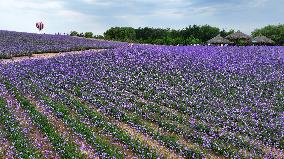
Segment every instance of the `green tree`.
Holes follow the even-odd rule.
[[[78,36],[78,32],[76,31],[71,31],[70,34],[70,36]]]
[[[195,39],[196,37],[195,41],[196,40],[195,42],[198,42],[197,38],[198,39],[205,43],[210,39],[218,35],[219,33],[220,35],[220,29],[216,27],[213,27],[208,25],[204,25],[202,26],[198,26],[200,27],[199,32],[197,36],[194,36]]]
[[[136,37],[136,33],[134,28],[130,27],[113,27],[111,28],[104,33],[105,38],[109,40],[115,40],[126,41],[130,42],[135,41]]]
[[[284,45],[284,24],[280,24],[278,25],[269,25],[259,29],[255,29],[252,33],[253,38],[254,37],[259,36],[265,36],[272,39],[277,45]]]
[[[93,38],[98,39],[104,39],[104,36],[102,35],[94,35]]]
[[[85,32],[84,37],[87,38],[93,38],[93,33],[91,32]]]
[[[207,25],[197,26],[199,25],[195,25],[191,26],[191,25],[185,28],[180,31],[180,35],[185,39],[189,39],[187,38],[192,37],[198,39],[203,43],[205,43],[210,39],[220,34],[220,29],[216,27],[214,27]]]
[[[84,33],[83,32],[77,35],[80,37],[84,37]]]
[[[173,45],[181,45],[200,44],[204,44],[210,39],[220,34],[225,37],[235,31],[231,30],[227,32],[223,29],[221,32],[219,28],[208,25],[191,25],[181,30],[157,28],[145,27],[144,28],[140,27],[135,29],[130,27],[113,27],[106,31],[104,34],[105,39],[112,40],[123,41],[134,42],[154,44]]]
[[[220,35],[223,37],[225,37],[235,32],[233,29],[232,29],[228,31],[227,31],[223,29],[220,31]]]

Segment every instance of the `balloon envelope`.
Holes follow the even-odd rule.
[[[44,24],[42,22],[38,22],[37,21],[36,26],[39,30],[40,31],[44,28]]]

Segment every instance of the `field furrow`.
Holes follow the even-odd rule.
[[[85,117],[79,116],[81,122],[87,125],[88,128],[91,129],[98,134],[100,134],[100,135],[103,139],[107,141],[122,152],[123,152],[124,156],[124,158],[129,159],[134,159],[138,158],[138,155],[133,152],[132,149],[128,148],[130,147],[124,143],[118,138],[114,137],[111,133],[107,132],[102,129],[98,127],[94,124],[87,118]],[[73,113],[75,114],[76,112],[71,111],[72,115]]]
[[[133,128],[129,125],[118,121],[114,121],[115,124],[120,128],[129,134],[134,138],[136,138],[145,143],[152,149],[156,150],[160,155],[161,156],[167,158],[176,159],[185,158],[180,155],[176,154],[174,151],[170,150],[163,145],[159,142],[155,140],[153,140],[153,138],[146,134],[139,132],[134,128]]]
[[[176,124],[178,125],[171,123],[176,121],[173,121],[163,120],[164,116],[161,114],[156,114],[156,116],[155,117],[155,113],[153,110],[150,112],[148,111],[149,107],[149,105],[147,109],[147,105],[143,105],[143,107],[142,108],[141,103],[139,103],[139,99],[135,99],[136,103],[129,103],[135,105],[134,109],[138,108],[140,109],[135,110],[135,111],[130,108],[131,111],[129,111],[129,108],[125,108],[123,103],[113,103],[116,107],[117,108],[112,108],[110,109],[114,109],[119,112],[118,115],[121,116],[123,112],[125,114],[124,116],[132,117],[137,127],[137,124],[143,126],[141,127],[145,128],[143,124],[144,123],[139,123],[136,121],[140,121],[147,120],[148,122],[152,122],[157,123],[159,127],[165,131],[169,131],[173,133],[179,133],[183,132],[183,134],[188,139],[186,140],[191,139],[187,136],[193,131],[190,131],[186,130],[189,128],[179,125],[180,124]],[[104,99],[106,99],[110,100],[108,102],[112,103],[115,99],[117,95],[113,94],[111,95],[106,98],[104,95]],[[120,98],[123,102],[122,98],[127,99],[129,99],[129,97],[120,94]],[[88,95],[89,98],[93,98],[90,100],[92,100],[96,101],[97,100],[90,95]],[[81,92],[81,95],[84,96],[84,92]],[[200,137],[205,135],[203,133]],[[117,89],[115,92],[119,92]],[[106,91],[109,93],[112,91]],[[186,131],[183,130],[184,127]],[[250,153],[246,152],[247,153],[246,155]],[[214,155],[213,153],[210,155]],[[194,141],[197,142],[198,140]],[[112,115],[116,116],[113,114],[112,114]],[[141,105],[141,110],[140,108]],[[147,111],[144,110],[146,109]],[[167,123],[166,125],[164,124]],[[230,154],[233,155],[235,154]]]
[[[0,158],[11,159],[16,158],[16,155],[15,150],[10,141],[9,142],[6,132],[2,129],[4,129],[2,125],[0,123]]]
[[[50,142],[49,142],[47,137],[42,134],[34,124],[32,124],[32,120],[25,111],[25,110],[22,109],[19,104],[14,98],[10,96],[6,90],[2,90],[3,92],[3,94],[1,95],[5,96],[5,98],[7,102],[7,109],[8,107],[11,114],[12,114],[19,123],[19,124],[22,128],[24,133],[35,147],[36,147],[45,158],[56,159],[60,158],[58,154],[54,151]]]
[[[209,153],[207,150],[203,149],[203,150],[195,144],[195,146],[192,145],[194,145],[192,142],[190,148],[188,145],[190,143],[188,140],[188,136],[187,139],[187,145],[184,144],[182,144],[176,140],[174,141],[175,143],[175,147],[179,145],[185,147],[181,149],[183,151],[185,151],[181,153],[187,153],[184,148],[188,149],[188,148],[193,150],[193,152],[197,150],[197,152],[205,152],[205,154],[207,154],[211,156],[215,156],[217,158],[218,156],[213,153]],[[152,129],[148,127],[149,130],[145,132],[145,131],[142,133],[150,133],[150,134],[152,137],[152,139],[156,139],[161,140],[161,137],[165,139],[162,139],[163,142],[168,142],[168,146],[172,145],[172,141],[166,139],[166,137],[171,139],[171,135],[163,135],[166,133],[161,133],[161,131],[158,131],[153,133],[153,131]],[[140,114],[136,114],[136,116],[138,115],[138,118],[134,120],[134,124],[135,123],[137,128],[138,125],[143,126],[140,128],[145,129],[145,125],[144,125],[139,122],[140,123],[135,122],[135,121],[141,120],[142,121],[146,119],[142,117],[139,117],[139,115]],[[165,129],[164,128],[165,125],[160,125],[160,128],[165,130],[167,131],[169,130]],[[115,118],[116,115],[111,113],[112,112],[108,112],[109,114],[107,115],[113,116],[113,114]],[[126,112],[124,112],[126,116],[134,116]],[[98,109],[93,106],[93,107],[89,108],[92,110]],[[169,148],[178,150],[179,153],[180,149],[176,149],[176,148],[171,147]],[[121,107],[119,103],[117,103],[115,104],[119,107]],[[124,108],[120,109],[122,110],[117,110],[123,112]],[[122,120],[123,122],[127,122],[129,120]],[[153,120],[148,120],[148,122],[153,122]],[[48,94],[53,93],[51,92],[45,92]],[[81,99],[81,103],[85,101]],[[246,154],[241,152],[241,154],[248,155]],[[173,131],[171,132],[176,133],[176,131]],[[47,84],[48,82],[49,81],[44,82]],[[69,101],[72,101],[72,99],[69,99]],[[159,135],[157,137],[157,133],[161,135]],[[120,120],[122,119],[118,118],[116,118]],[[190,152],[189,154],[186,155],[190,155]],[[71,97],[74,98],[74,96]],[[135,114],[135,112],[133,113]],[[131,122],[133,122],[132,120]],[[179,133],[178,131],[177,133]],[[184,141],[183,143],[185,143]],[[201,144],[200,146],[202,146]]]
[[[271,155],[277,158],[284,158],[284,153],[278,148],[274,147],[270,147],[266,145],[261,141],[250,137],[246,135],[238,133],[234,133],[233,131],[219,127],[220,126],[215,126],[208,122],[201,121],[195,118],[190,117],[188,114],[182,113],[170,107],[168,107],[161,105],[154,101],[147,100],[142,97],[137,97],[136,101],[141,102],[146,105],[149,105],[153,106],[155,105],[154,109],[150,110],[159,113],[156,115],[162,115],[169,120],[171,120],[167,123],[175,122],[175,126],[176,125],[180,128],[184,127],[184,128],[188,127],[195,128],[195,127],[191,125],[203,125],[206,127],[211,129],[211,131],[220,133],[221,134],[225,142],[229,137],[235,136],[234,137],[240,139],[238,140],[242,142],[235,144],[240,147],[244,146],[248,149],[242,149],[241,152],[243,155],[248,157],[252,155],[248,152],[253,149],[260,152],[257,153],[263,153],[264,156],[269,156]],[[127,91],[126,90],[126,94],[130,96],[137,96]],[[208,129],[206,133],[210,132]],[[158,111],[156,110],[160,110],[160,112]],[[246,145],[241,145],[244,144]]]
[[[85,108],[87,112],[88,111],[95,111],[99,113],[103,113],[105,116],[105,118],[109,120],[109,123],[116,123],[119,121],[117,120],[121,121],[119,125],[124,125],[123,130],[125,130],[125,126],[129,126],[132,131],[132,134],[137,134],[138,139],[149,138],[153,139],[149,142],[147,142],[148,146],[150,143],[150,147],[153,147],[154,144],[155,146],[154,147],[159,147],[159,145],[161,141],[157,141],[157,139],[160,140],[160,138],[153,136],[149,136],[146,131],[146,133],[142,131],[141,131],[139,127],[133,126],[137,128],[131,128],[131,126],[126,123],[130,122],[130,123],[134,121],[129,120],[122,120],[118,117],[117,119],[116,115],[109,112],[102,111],[97,107],[87,102],[86,102],[80,98],[72,95],[69,93],[65,94],[65,98],[67,98],[66,103],[66,104],[69,103],[68,105],[73,102],[74,103],[82,107],[84,102],[88,108]],[[162,143],[166,145],[167,148],[161,147],[161,149],[167,149],[167,151],[165,151],[155,150],[158,152],[171,152],[169,153],[176,156],[180,156],[175,152],[172,150],[176,148],[170,147],[171,142],[165,143],[167,141],[165,140],[164,139]],[[189,153],[187,154],[183,154],[186,156],[193,155],[195,150],[194,149],[191,153],[189,149],[188,152],[185,151],[181,153]],[[166,137],[165,135],[161,134],[162,136],[160,137]],[[197,147],[194,148],[198,151],[199,148]],[[60,94],[64,94],[62,91]],[[149,129],[149,131],[152,131],[152,129]],[[77,108],[80,109],[80,107]],[[142,129],[144,128],[142,127],[141,127]],[[160,134],[157,132],[156,132],[156,133]],[[180,153],[179,150],[178,153]],[[144,141],[146,140],[141,140]],[[151,144],[153,141],[152,145]]]
[[[140,141],[139,138],[133,138],[128,134],[118,127],[111,121],[107,120],[110,118],[106,117],[106,118],[102,117],[100,113],[96,115],[95,110],[89,110],[91,109],[86,110],[87,106],[85,106],[85,111],[84,108],[77,107],[81,105],[75,105],[74,100],[69,100],[73,102],[72,104],[66,104],[73,110],[66,110],[70,108],[64,107],[64,103],[61,103],[57,101],[59,99],[55,99],[54,98],[52,102],[48,97],[43,97],[43,99],[42,100],[46,102],[50,105],[56,105],[62,107],[62,109],[65,109],[65,113],[69,112],[68,113],[68,117],[72,116],[72,112],[75,118],[78,115],[74,112],[81,114],[83,116],[78,116],[78,119],[84,123],[86,127],[85,128],[93,129],[97,135],[101,135],[103,140],[105,137],[105,144],[109,144],[109,145],[113,144],[112,146],[116,147],[122,151],[122,152],[125,151],[124,155],[127,155],[123,157],[136,158],[134,154],[130,152],[129,153],[130,149],[135,152],[139,154],[137,155],[141,157],[143,156],[156,157],[156,154],[149,151],[149,149],[146,143]],[[86,116],[86,112],[90,113],[90,114]],[[40,95],[40,92],[35,93]],[[124,149],[125,145],[128,148]],[[45,91],[44,94],[46,93]],[[111,142],[114,141],[116,142]]]
[[[96,152],[94,148],[83,139],[80,135],[73,132],[70,127],[69,127],[58,117],[54,115],[50,109],[48,109],[48,106],[41,103],[30,97],[27,97],[27,98],[35,107],[37,111],[45,115],[50,122],[54,124],[53,125],[56,130],[66,141],[71,142],[72,142],[78,146],[82,154],[87,156],[89,158],[99,158],[99,156]]]
[[[16,152],[20,155],[18,156],[22,158],[28,158],[26,157],[33,158],[43,158],[43,157],[38,151],[31,143],[27,137],[25,136],[24,131],[17,120],[15,118],[9,111],[9,109],[7,106],[7,102],[2,96],[0,99],[0,121],[2,126],[3,124],[3,128],[5,131],[9,140],[15,148]]]
[[[205,46],[187,47],[140,45],[133,44],[128,46],[96,52],[91,50],[56,57],[21,61],[0,66],[0,79],[8,91],[2,91],[3,96],[1,108],[2,130],[6,132],[4,137],[13,144],[28,139],[35,139],[24,147],[15,147],[16,154],[24,150],[34,150],[42,154],[48,150],[59,158],[187,158],[201,159],[206,158],[218,159],[231,158],[284,158],[283,152],[284,148],[284,106],[283,59],[273,57],[284,53],[284,49],[280,47],[209,47]],[[15,126],[22,133],[14,139],[9,134]],[[35,148],[42,144],[43,147]],[[6,119],[10,124],[5,123]]]
[[[263,155],[268,155],[272,153],[273,154],[279,156],[283,155],[279,149],[275,148],[271,148],[269,149],[273,149],[273,151],[268,151],[269,148],[263,144],[262,145],[260,141],[256,142],[258,140],[248,138],[248,136],[243,136],[240,134],[236,134],[229,130],[221,128],[217,126],[213,126],[209,123],[202,121],[201,123],[198,119],[190,117],[189,115],[182,113],[172,108],[163,106],[164,105],[157,104],[156,102],[147,100],[142,97],[137,97],[133,94],[124,90],[123,91],[124,94],[125,92],[125,96],[121,98],[127,98],[131,97],[138,105],[143,105],[143,109],[148,111],[143,113],[148,114],[156,114],[157,116],[161,116],[166,117],[168,121],[169,120],[176,123],[175,125],[179,125],[180,124],[185,125],[182,127],[187,126],[195,129],[198,131],[204,131],[204,130],[197,127],[198,126],[202,126],[204,125],[206,129],[205,133],[209,134],[210,136],[210,131],[217,132],[222,135],[222,138],[220,138],[226,142],[231,136],[235,136],[240,142],[235,145],[236,146],[241,147],[245,147],[248,149],[242,149],[241,153],[246,156],[248,155],[251,156],[251,154],[247,151],[252,151],[252,148],[253,149],[259,153],[263,153]],[[113,89],[109,91],[111,92],[119,92],[119,90],[115,88],[111,88]],[[172,123],[170,121],[168,123]],[[234,142],[236,141],[235,139]],[[256,143],[258,144],[253,144]]]
[[[110,116],[104,112],[99,110],[98,108],[91,104],[87,104],[88,103],[82,101],[82,99],[71,96],[74,98],[75,98],[81,102],[84,103],[89,107],[89,110],[98,112],[99,113],[103,113],[101,114],[106,116],[104,118],[108,119],[108,122],[112,123],[125,132],[130,136],[136,140],[138,140],[147,145],[152,149],[156,151],[159,155],[160,156],[167,158],[183,158],[183,157],[172,150],[166,147],[158,141],[152,138],[152,137],[137,130],[127,123],[121,122],[119,120],[115,120],[112,116]]]
[[[52,144],[53,148],[59,153],[60,157],[67,158],[73,157],[80,158],[85,158],[85,155],[84,155],[80,152],[79,147],[75,144],[73,140],[71,141],[64,141],[69,139],[67,138],[61,137],[67,134],[58,134],[58,132],[55,128],[55,125],[51,124],[47,117],[42,113],[38,111],[36,107],[30,103],[30,101],[23,97],[18,91],[15,87],[11,86],[11,84],[10,83],[6,81],[5,84],[9,91],[10,90],[12,91],[11,92],[20,103],[20,106],[28,112],[30,117],[31,117],[34,124],[47,136],[49,140]]]

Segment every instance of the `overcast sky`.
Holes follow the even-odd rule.
[[[44,33],[67,32],[74,30],[82,32],[91,31],[97,34],[101,34],[109,28],[113,26],[117,26],[146,27],[144,26],[180,29],[192,24],[207,24],[226,29],[234,29],[249,33],[255,29],[270,24],[275,24],[284,23],[284,0],[0,0],[0,30],[8,30],[28,32],[37,32],[34,22],[41,21],[46,25]]]

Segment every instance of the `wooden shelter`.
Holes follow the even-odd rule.
[[[207,41],[208,44],[219,45],[225,44],[229,44],[232,43],[228,40],[224,38],[219,35],[217,35],[217,36]]]
[[[252,39],[250,36],[243,33],[239,31],[236,32],[231,34],[227,36],[226,35],[226,39],[227,39],[235,43],[235,44],[242,45],[246,45],[251,43],[251,39]]]
[[[265,36],[258,36],[254,38],[253,38],[252,42],[255,44],[260,45],[273,45],[275,42],[269,38],[268,38]]]
[[[233,40],[237,40],[241,39],[246,40],[251,40],[251,37],[250,36],[243,33],[239,31],[236,32],[231,34],[227,36],[226,35],[226,39]]]

